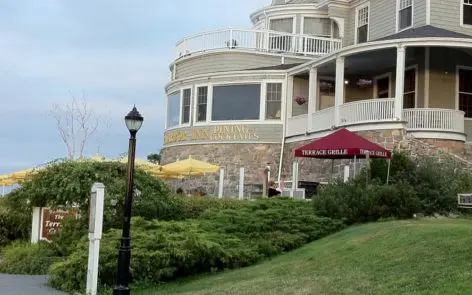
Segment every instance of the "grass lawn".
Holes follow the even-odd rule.
[[[376,294],[448,294],[472,294],[472,220],[425,219],[414,221],[399,221],[376,223],[353,227],[315,242],[303,248],[255,266],[178,283],[170,283],[160,287],[144,289],[133,288],[133,295],[172,295],[176,294],[197,295],[232,294],[238,295],[295,294],[324,294],[328,295],[341,294]]]

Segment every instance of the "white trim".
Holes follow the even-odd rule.
[[[285,89],[285,79],[266,79],[268,80],[263,80],[264,89],[263,100],[261,98],[261,103],[265,104],[264,105],[264,113],[262,117],[261,115],[261,121],[279,123],[283,121],[283,109]],[[266,119],[267,97],[267,84],[270,84],[281,84],[281,101],[280,99],[281,106],[280,115],[280,119]],[[261,109],[262,111],[262,106]]]
[[[205,124],[208,117],[208,105],[210,90],[210,86],[207,82],[206,84],[194,84],[195,91],[194,100],[195,98],[194,109],[194,113],[193,124],[194,126],[197,125]],[[198,89],[203,87],[207,87],[207,101],[206,105],[207,107],[206,112],[206,116],[205,121],[198,121]]]
[[[399,28],[400,22],[399,23],[400,15],[400,1],[402,0],[396,0],[396,31],[397,33],[402,31],[410,29],[414,27],[414,15],[415,7],[414,9],[415,4],[415,0],[410,0],[412,1],[411,8],[411,25],[407,27],[401,29]]]
[[[318,7],[313,3],[307,3],[305,4],[297,4],[283,5],[267,6],[258,10],[257,10],[250,15],[250,18],[253,23],[256,18],[261,17],[265,15],[280,15],[287,14],[285,15],[292,14],[302,14],[307,13],[328,14],[321,11],[320,12]]]
[[[245,78],[255,76],[279,76],[278,80],[279,79],[283,79],[284,75],[285,77],[286,70],[270,70],[268,71],[260,70],[250,71],[247,70],[243,71],[221,72],[206,73],[190,76],[172,81],[165,85],[165,90],[167,94],[170,88],[174,87],[174,85],[180,86],[184,83],[194,83],[199,80],[206,80],[204,83],[213,78],[218,79],[223,79],[227,78],[232,80],[229,81],[233,81],[236,78]]]
[[[305,33],[304,30],[305,29],[304,24],[305,18],[323,19],[332,20],[329,16],[321,16],[323,17],[317,16],[308,15],[304,14],[306,15],[301,15],[300,32],[299,34],[302,35],[313,37],[321,37],[326,38],[339,39],[337,38],[333,38],[332,34],[333,30],[333,27],[332,22],[330,26],[331,33],[328,37],[328,35],[318,35],[310,33]]]
[[[169,148],[179,146],[183,146],[202,145],[213,145],[217,144],[221,145],[238,144],[280,144],[282,140],[281,138],[279,141],[213,141],[187,142],[168,144],[164,144],[162,148]]]
[[[331,61],[335,60],[337,56],[347,56],[359,53],[384,49],[391,48],[395,48],[399,46],[410,47],[443,47],[456,48],[454,47],[472,48],[472,40],[468,38],[454,38],[432,37],[424,37],[420,38],[397,39],[380,41],[373,41],[365,43],[357,44],[345,47],[333,53],[292,68],[287,71],[289,75],[294,75],[308,71],[311,66],[319,67]]]
[[[424,79],[424,108],[428,108],[429,106],[430,80],[430,60],[431,56],[430,51],[431,47],[425,47],[425,60]]]
[[[192,117],[191,114],[192,108],[192,104],[193,86],[189,86],[191,87],[184,87],[180,89],[180,115],[179,126],[182,127],[187,127],[191,126]],[[189,90],[190,88],[190,93],[189,118],[189,122],[187,123],[183,123],[183,111],[184,107],[183,103],[184,99],[183,95],[185,90]]]
[[[367,6],[367,39],[366,41],[367,43],[370,39],[370,1],[365,3],[364,3],[356,7],[355,16],[355,22],[354,31],[355,29],[354,36],[354,44],[362,44],[360,43],[358,43],[358,28],[359,12],[360,10],[366,8]],[[365,42],[364,42],[361,43],[365,43]]]
[[[431,23],[431,0],[426,0],[426,25],[430,25]]]
[[[261,82],[260,87],[260,97],[259,116],[259,121],[263,121],[265,120],[266,110],[266,106],[267,88],[267,83],[265,82]]]
[[[388,97],[393,97],[392,92],[392,72],[387,72],[387,73],[379,75],[374,77],[373,93],[372,99],[380,98],[378,96],[378,80],[385,79],[383,78],[387,78],[389,79],[388,92]]]
[[[459,70],[465,70],[472,71],[472,67],[468,66],[458,65],[456,66],[455,87],[455,110],[459,110],[459,81]],[[470,118],[464,117],[467,119],[472,119],[472,118]]]
[[[460,26],[466,28],[472,28],[472,25],[468,24],[464,24],[463,21],[464,23],[464,5],[467,5],[464,2],[464,0],[460,0]]]
[[[394,122],[388,121],[390,122],[378,122],[363,124],[359,124],[347,126],[343,126],[342,128],[346,128],[352,132],[367,131],[383,130],[402,129],[406,128],[405,122]],[[286,138],[286,143],[291,143],[319,138],[330,134],[336,131],[337,130],[328,130],[316,132],[311,133],[307,135],[297,135]]]
[[[418,108],[418,72],[418,64],[414,64],[407,67],[405,67],[405,73],[410,70],[414,69],[415,71],[415,99],[414,108]],[[405,94],[405,92],[403,92],[403,97]],[[404,101],[404,96],[403,99]]]
[[[410,131],[407,128],[407,133],[412,135],[416,138],[431,139],[438,139],[453,140],[466,142],[466,135],[462,133],[451,132],[443,131],[418,131],[414,130]]]

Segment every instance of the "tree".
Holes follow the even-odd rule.
[[[85,91],[82,91],[82,96],[79,98],[75,96],[70,91],[71,97],[71,101],[63,105],[55,104],[50,112],[51,116],[55,119],[57,129],[63,142],[67,149],[68,159],[83,158],[84,150],[88,141],[97,131],[100,125],[100,120],[93,112],[88,103]],[[107,128],[109,128],[110,122],[108,121],[104,122]]]
[[[159,153],[153,153],[148,155],[147,157],[148,161],[153,162],[151,163],[159,164],[161,160],[161,154],[159,150]]]

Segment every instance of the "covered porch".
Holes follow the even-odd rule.
[[[469,132],[467,117],[472,116],[472,82],[472,73],[461,73],[460,69],[467,69],[467,65],[472,65],[472,51],[467,47],[430,46],[423,42],[424,46],[417,44],[400,43],[396,42],[391,44],[382,41],[382,46],[374,45],[359,49],[345,49],[330,57],[323,58],[312,63],[308,69],[300,67],[290,73],[287,83],[287,114],[286,137],[301,138],[309,134],[332,130],[336,128],[354,126],[358,130],[392,129],[405,128],[407,132],[418,138],[431,138],[467,141],[467,133],[472,133],[472,124]]]

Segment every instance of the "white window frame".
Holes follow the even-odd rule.
[[[411,0],[411,25],[407,27],[401,29],[399,28],[400,22],[400,7],[401,1],[405,1],[403,0],[396,0],[396,31],[397,33],[402,31],[410,29],[414,27],[414,20],[415,4],[415,0]]]
[[[264,111],[263,112],[261,111],[261,121],[263,121],[276,122],[281,123],[284,117],[283,115],[283,111],[284,97],[286,96],[285,89],[285,80],[265,80],[263,81],[264,87],[263,86],[264,91],[263,96],[263,100],[261,100],[261,103],[263,103],[263,107]],[[267,97],[267,84],[281,84],[281,101],[280,99],[281,107],[281,118],[279,119],[266,119],[266,115]],[[261,106],[261,110],[262,110],[262,104]]]
[[[416,65],[412,65],[405,68],[405,73],[410,70],[413,69],[415,70],[415,93],[414,104],[414,108],[418,108],[418,87],[419,83],[418,78],[418,64],[414,64]],[[405,92],[403,90],[403,98],[401,99],[404,99]]]
[[[261,120],[263,111],[260,107],[259,119],[251,120],[230,120],[216,121],[211,118],[212,114],[213,96],[213,88],[219,86],[243,85],[258,84],[261,86],[260,97],[260,104],[262,105],[264,99],[265,91],[264,92],[265,84],[262,80],[250,80],[246,81],[238,81],[211,83],[211,99],[210,96],[210,86],[209,91],[207,102],[207,121],[206,125],[217,125],[221,124],[228,125],[237,125],[243,123],[263,123],[263,120]]]
[[[464,5],[471,5],[472,7],[472,1],[468,0],[469,1],[471,3],[465,3],[466,0],[460,0],[460,26],[463,27],[468,28],[472,28],[472,25],[470,24],[464,24]]]
[[[271,30],[271,21],[274,20],[284,19],[288,19],[292,18],[292,30],[291,34],[297,34],[296,33],[296,27],[297,29],[296,22],[297,18],[296,15],[284,15],[282,16],[273,16],[268,18],[267,21],[267,29],[270,30]],[[276,31],[282,34],[290,34],[289,32],[282,32]]]
[[[209,120],[208,110],[210,97],[210,91],[211,85],[207,84],[195,84],[194,87],[195,88],[193,98],[194,102],[193,103],[193,110],[194,114],[193,119],[193,125],[205,125]],[[207,102],[206,104],[207,108],[206,113],[206,117],[204,121],[198,121],[198,112],[197,114],[198,106],[198,88],[202,88],[200,87],[207,87]]]
[[[461,70],[465,70],[472,71],[472,67],[468,66],[458,65],[456,67],[456,73],[455,97],[455,109],[458,110],[459,110],[459,72]],[[472,118],[464,117],[465,120],[472,120]]]
[[[373,94],[373,99],[378,99],[378,80],[385,79],[383,78],[388,78],[389,80],[388,94],[388,98],[392,98],[392,72],[390,72],[380,75],[374,77]]]
[[[192,104],[193,90],[193,86],[189,86],[191,87],[184,87],[180,89],[180,120],[179,125],[182,126],[186,127],[187,126],[191,126],[192,118]],[[183,116],[184,104],[183,106],[184,98],[184,90],[190,90],[190,96],[189,115],[189,120],[187,123],[183,123]]]
[[[359,44],[358,41],[358,37],[359,19],[359,14],[360,10],[367,8],[367,40],[363,43],[369,42],[370,38],[370,2],[366,2],[368,3],[365,3],[356,7],[355,22],[355,38],[354,42],[355,44]]]
[[[172,91],[167,94],[166,95],[166,112],[165,119],[166,117],[165,126],[165,130],[167,131],[175,129],[182,127],[181,124],[182,118],[181,113],[182,115],[182,93],[181,89],[177,89],[173,91]],[[179,124],[176,125],[171,127],[168,126],[168,122],[167,121],[168,117],[169,97],[169,96],[177,94],[179,95],[180,108],[179,111],[180,118],[179,116]]]

